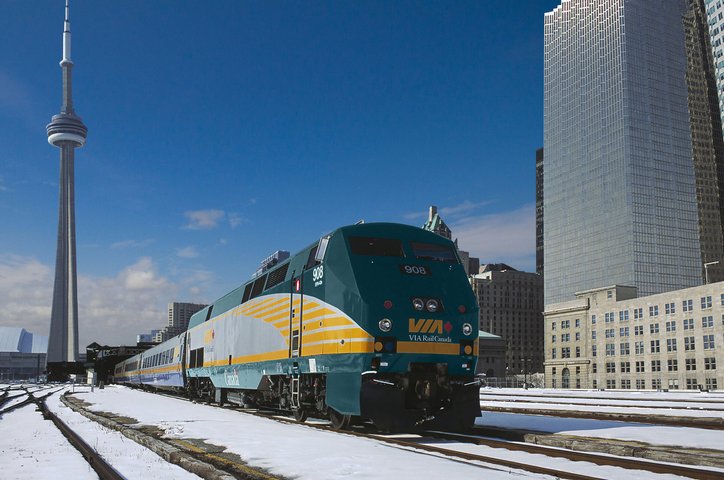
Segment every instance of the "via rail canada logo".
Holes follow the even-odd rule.
[[[409,318],[409,326],[408,324],[409,338],[411,341],[426,342],[432,342],[451,343],[452,339],[449,335],[452,329],[452,324],[448,321],[443,324],[443,321],[438,319],[421,319]],[[442,336],[444,331],[447,336]]]

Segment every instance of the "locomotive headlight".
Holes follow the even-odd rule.
[[[470,335],[472,332],[472,325],[469,323],[464,323],[462,327],[462,331],[464,335]]]
[[[392,326],[392,321],[386,318],[381,319],[378,324],[380,330],[384,332],[388,332],[391,330]]]
[[[439,306],[438,301],[434,299],[429,299],[427,302],[426,307],[429,312],[433,313],[437,311]]]
[[[423,310],[425,305],[422,299],[420,298],[415,298],[412,300],[413,308],[416,310],[421,311]]]

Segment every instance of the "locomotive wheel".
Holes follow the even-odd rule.
[[[294,417],[297,422],[304,423],[308,417],[308,413],[305,409],[301,408],[293,409]]]
[[[351,415],[344,415],[329,407],[328,413],[333,429],[338,430],[344,430],[349,428],[351,420]]]

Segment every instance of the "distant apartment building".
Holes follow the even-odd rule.
[[[635,287],[614,285],[576,293],[576,300],[547,305],[545,312],[545,387],[556,388],[657,389],[704,389],[714,390],[724,388],[724,281],[638,298]]]
[[[422,227],[423,229],[431,231],[448,239],[452,240],[452,233],[450,229],[442,219],[438,213],[436,206],[430,206],[428,219]],[[479,258],[474,257],[470,257],[469,252],[458,249],[458,253],[466,273],[468,275],[478,272],[480,264]],[[457,248],[459,246],[456,238],[454,242]]]
[[[156,333],[154,340],[159,343],[169,339],[185,331],[188,327],[189,321],[192,315],[207,306],[202,304],[174,302],[168,304],[168,324],[164,329]]]
[[[690,74],[687,46],[694,49],[695,41],[687,44],[684,17],[688,10],[686,0],[649,1],[645,0],[562,0],[560,5],[544,16],[544,121],[545,187],[544,191],[545,303],[557,303],[573,297],[574,293],[610,283],[636,286],[643,296],[699,285],[703,276],[703,247],[706,237],[700,239],[697,189],[690,118],[707,113],[695,110],[700,103],[689,101],[689,83],[700,81]]]
[[[485,332],[502,337],[505,341],[506,375],[543,372],[543,282],[541,276],[535,273],[523,272],[504,264],[489,264],[481,266],[479,274],[470,276],[470,282],[479,304],[480,310],[479,328]]]
[[[147,333],[138,334],[136,338],[136,343],[156,343],[156,335],[162,330],[158,329],[154,329]]]

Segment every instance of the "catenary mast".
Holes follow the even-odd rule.
[[[85,145],[87,128],[75,113],[72,100],[72,81],[71,38],[68,0],[66,0],[63,39],[63,55],[60,64],[62,71],[62,104],[60,113],[52,117],[51,123],[47,125],[48,142],[60,149],[60,177],[59,214],[55,276],[47,359],[49,372],[53,371],[52,364],[60,365],[78,360],[78,313],[76,259],[75,216],[74,175],[74,149]]]

